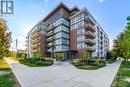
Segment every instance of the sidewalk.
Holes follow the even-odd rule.
[[[11,60],[5,60],[8,62],[17,78],[22,87],[110,87],[114,78],[121,63],[121,61],[118,61],[112,64],[107,65],[107,66],[97,70],[81,70],[77,69],[70,64],[67,65],[67,63],[62,65],[54,65],[47,67],[29,67],[15,62]]]

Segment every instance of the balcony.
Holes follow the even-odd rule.
[[[53,26],[51,24],[50,26],[46,28],[46,32],[48,32],[52,30],[53,28]]]
[[[36,34],[32,35],[32,39],[34,39],[40,37],[40,34],[38,33],[34,33]]]
[[[29,44],[25,44],[26,48],[28,45]]]
[[[49,38],[47,38],[46,42],[48,43],[52,41],[54,39],[51,37]]]
[[[32,41],[32,43],[33,45],[41,42],[40,41],[39,39],[36,39]]]
[[[50,43],[45,47],[50,48],[54,45],[51,43]]]
[[[37,52],[37,50],[32,50],[31,52],[32,54],[36,54]]]
[[[95,34],[90,31],[86,31],[88,32],[85,32],[85,36],[90,37],[88,38],[94,39],[96,37]]]
[[[33,45],[32,48],[34,50],[38,49],[39,47],[39,45]]]
[[[85,49],[88,51],[95,51],[97,49],[94,47],[89,46]]]
[[[85,43],[91,46],[96,44],[97,43],[93,40],[91,39],[87,39],[86,38]]]
[[[53,35],[53,31],[51,31],[47,33],[46,36],[47,37],[49,37]]]
[[[91,16],[87,15],[85,18],[85,19],[87,22],[93,24],[91,25],[95,25],[95,23]]]
[[[28,43],[28,39],[24,42]]]
[[[90,31],[95,32],[95,28],[89,23],[85,23],[85,28]]]
[[[36,28],[38,29],[35,29],[32,33],[32,35],[40,31],[40,29]]]
[[[48,49],[48,52],[51,52],[52,50],[52,48]]]

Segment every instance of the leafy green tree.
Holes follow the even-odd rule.
[[[130,52],[129,54],[128,52],[126,61],[128,61],[130,58]]]
[[[90,54],[89,52],[85,51],[83,54],[83,61],[85,65],[85,60],[88,64],[88,61]]]
[[[43,54],[41,50],[39,49],[37,52],[36,56],[39,58],[42,58],[43,56]]]
[[[5,56],[9,56],[7,54],[9,51],[11,40],[11,32],[8,32],[8,28],[5,21],[3,20],[5,19],[0,18],[0,60],[2,61]]]
[[[21,58],[25,59],[27,56],[27,54],[23,53],[22,52]]]
[[[130,17],[127,17],[127,25],[124,30],[124,31],[120,33],[114,41],[114,46],[113,46],[115,51],[118,56],[124,58],[124,60],[126,60],[127,62],[128,56],[127,56],[129,52],[130,54]]]

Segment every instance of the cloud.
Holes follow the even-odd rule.
[[[103,2],[105,0],[99,0],[99,2]]]
[[[44,14],[44,12],[46,11],[42,10],[42,14]]]
[[[23,51],[26,47],[25,48],[26,42],[25,43],[26,39],[27,33],[30,32],[28,31],[32,29],[33,25],[29,24],[25,24],[27,25],[22,25],[22,27],[20,27],[20,32],[21,32],[17,37],[16,35],[12,33],[12,37],[11,50],[17,51],[16,50],[16,39],[18,40],[18,46],[17,44],[18,48],[17,46],[18,49],[23,49]]]
[[[111,38],[110,40],[109,38],[109,42],[110,44],[109,43],[110,51],[113,47],[113,40],[115,40]]]

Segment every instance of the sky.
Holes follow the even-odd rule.
[[[108,35],[110,40],[110,47],[112,47],[112,40],[115,39],[118,34],[123,31],[124,28],[126,24],[126,19],[130,14],[130,0],[15,0],[15,11],[14,15],[10,16],[6,16],[5,19],[7,22],[9,29],[12,33],[13,42],[12,44],[12,48],[15,49],[15,40],[18,39],[18,49],[24,49],[25,47],[25,42],[27,33],[34,27],[37,22],[41,20],[55,7],[62,1],[64,3],[70,8],[76,6],[79,8],[81,8],[86,7],[94,17],[99,23],[104,30]]]

